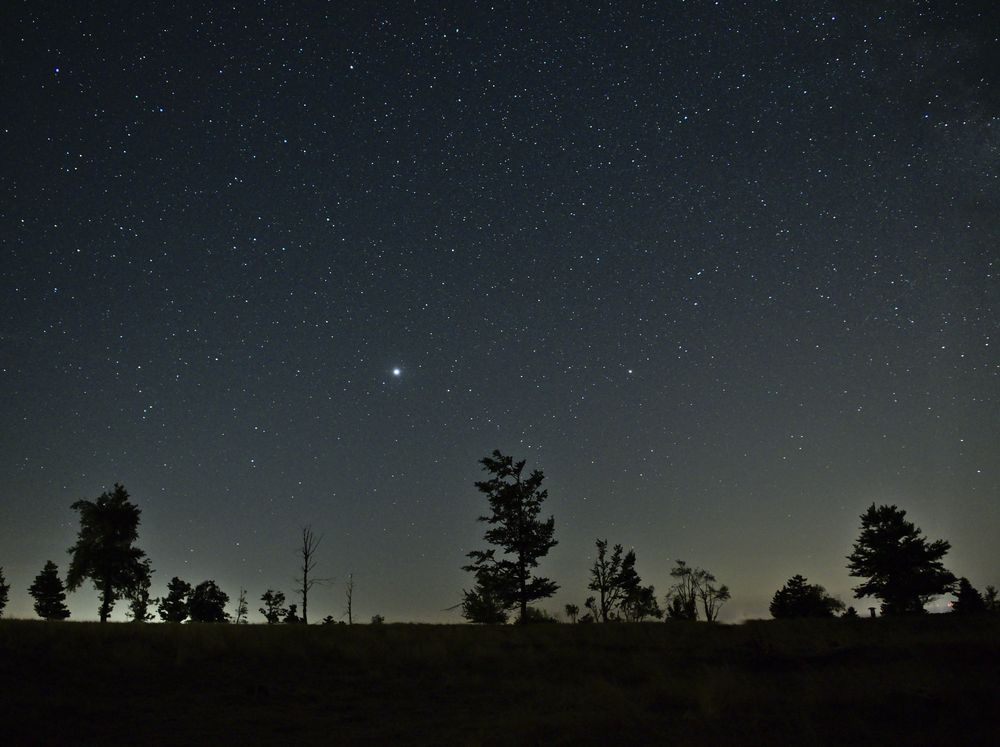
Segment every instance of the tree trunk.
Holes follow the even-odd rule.
[[[110,613],[112,595],[111,580],[106,578],[102,592],[102,600],[100,610],[100,623],[106,623]]]
[[[308,624],[307,619],[308,580],[308,564],[305,564],[303,568],[302,616],[300,621],[304,624]]]
[[[520,565],[519,589],[520,591],[520,623],[525,624],[528,622],[527,615],[526,582],[526,570],[525,563],[521,560]]]

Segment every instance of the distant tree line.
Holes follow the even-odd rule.
[[[164,623],[248,623],[247,589],[240,587],[235,617],[226,610],[231,598],[211,579],[193,585],[175,576],[167,585],[167,594],[159,599],[151,597],[152,562],[136,544],[141,512],[122,485],[116,483],[112,492],[103,492],[95,501],[78,500],[70,507],[79,513],[80,526],[76,543],[67,551],[71,557],[64,584],[55,561],[48,560],[29,588],[36,614],[44,620],[66,620],[70,615],[65,596],[90,581],[100,597],[99,620],[106,623],[116,602],[125,599],[132,622],[153,621],[152,607]],[[548,496],[540,469],[525,475],[525,463],[496,451],[479,461],[489,478],[474,485],[486,498],[490,512],[478,518],[487,525],[483,540],[492,547],[467,553],[473,586],[462,592],[461,614],[469,622],[487,624],[553,622],[556,618],[532,604],[553,596],[560,586],[537,572],[541,560],[556,545],[554,516],[542,517],[542,505]],[[861,531],[847,559],[849,574],[863,581],[853,588],[855,598],[880,599],[883,616],[923,614],[927,603],[943,594],[953,593],[952,611],[963,616],[1000,611],[997,589],[992,584],[979,593],[966,578],[958,578],[942,564],[951,544],[944,540],[929,541],[899,507],[871,505],[861,516]],[[679,559],[669,573],[673,581],[660,604],[652,585],[644,585],[637,571],[635,550],[598,538],[583,610],[576,604],[564,605],[565,616],[573,623],[641,622],[647,620],[716,620],[732,593],[710,572]],[[309,591],[330,580],[315,577],[315,555],[322,539],[308,526],[302,529],[296,590],[303,605],[287,604],[284,592],[268,588],[261,597],[260,613],[268,624],[307,624]],[[856,611],[797,573],[775,592],[768,609],[774,618],[859,617]],[[347,625],[353,622],[354,577],[349,573],[345,587]],[[10,587],[0,566],[0,618],[8,602]],[[371,624],[383,623],[382,615],[373,615]],[[330,615],[322,623],[337,622]]]
[[[474,485],[487,498],[489,513],[478,518],[488,526],[483,539],[493,547],[467,553],[472,562],[463,568],[473,574],[472,589],[463,590],[460,606],[463,618],[474,623],[505,624],[514,612],[519,623],[550,621],[552,617],[530,604],[552,596],[559,587],[555,582],[536,573],[539,562],[557,542],[554,538],[554,517],[541,518],[541,507],[548,494],[542,487],[544,473],[537,469],[525,476],[525,461],[516,461],[497,450],[479,462],[490,477]],[[676,582],[665,596],[666,613],[660,608],[653,585],[643,585],[636,569],[636,553],[617,544],[608,552],[608,539],[597,539],[597,556],[591,568],[588,589],[594,592],[584,603],[587,612],[580,616],[579,606],[566,605],[567,616],[574,622],[635,622],[658,618],[696,620],[700,613],[709,621],[716,620],[722,607],[731,597],[728,587],[719,583],[712,573],[679,560],[671,573]]]
[[[117,601],[127,601],[129,620],[144,623],[156,619],[149,609],[154,608],[161,621],[171,623],[248,623],[249,606],[246,589],[240,588],[234,617],[226,610],[231,598],[211,579],[194,585],[176,576],[168,582],[166,596],[154,599],[150,593],[153,570],[145,552],[136,546],[141,511],[131,500],[124,486],[116,483],[112,492],[103,492],[95,501],[80,500],[71,505],[79,514],[80,526],[76,543],[68,550],[71,557],[65,583],[59,576],[58,566],[49,559],[28,590],[34,601],[35,613],[44,620],[66,620],[71,614],[65,603],[67,591],[75,591],[89,579],[100,598],[99,617],[101,622],[107,621]],[[303,529],[299,551],[301,560],[296,590],[302,601],[302,615],[295,604],[286,605],[283,592],[268,589],[260,598],[264,605],[260,610],[268,623],[306,623],[309,593],[316,586],[330,580],[315,577],[316,552],[322,539],[308,525]],[[8,602],[10,588],[0,566],[0,618]],[[351,573],[346,588],[348,623],[352,622],[354,579]],[[385,618],[376,614],[371,621],[380,624]],[[329,615],[323,623],[335,622]]]
[[[503,624],[516,612],[516,621],[522,623],[551,621],[550,616],[530,604],[552,596],[559,587],[553,581],[536,573],[539,562],[555,544],[554,517],[541,518],[541,506],[548,494],[541,486],[544,474],[537,469],[524,477],[525,463],[496,451],[479,461],[489,478],[474,485],[487,498],[489,513],[478,518],[488,526],[483,538],[492,548],[468,552],[471,562],[463,568],[473,574],[473,588],[462,591],[461,614],[470,623]],[[928,541],[898,507],[872,505],[861,517],[861,533],[847,559],[849,574],[865,580],[853,589],[856,598],[879,598],[883,616],[922,614],[928,601],[950,592],[956,595],[952,610],[960,614],[1000,611],[996,587],[988,586],[982,595],[965,578],[958,579],[942,565],[951,544],[944,540]],[[651,619],[715,621],[732,592],[711,573],[678,559],[670,574],[673,581],[660,608],[653,585],[643,585],[636,568],[636,552],[617,543],[609,550],[608,539],[598,539],[588,589],[595,593],[585,599],[583,615],[578,604],[565,604],[565,616],[574,623],[638,622]],[[796,573],[774,594],[769,609],[774,618],[858,616],[856,609],[829,595],[823,587]]]

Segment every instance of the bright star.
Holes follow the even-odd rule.
[[[400,368],[394,368],[392,371],[393,376],[400,377],[402,372]]]

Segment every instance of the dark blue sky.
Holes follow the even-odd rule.
[[[434,7],[426,4],[241,3],[234,8],[9,3],[2,20],[0,363],[0,563],[13,587],[8,615],[32,614],[26,588],[48,558],[65,567],[78,520],[68,505],[122,481],[143,510],[140,543],[153,560],[155,595],[172,576],[215,580],[228,592],[291,589],[299,527],[308,523],[324,536],[317,572],[337,582],[313,593],[312,613],[340,615],[345,575],[356,574],[355,613],[397,620],[456,620],[466,552],[481,545],[478,459],[496,447],[545,471],[558,543],[540,569],[563,586],[548,607],[583,602],[595,536],[636,547],[639,573],[663,595],[675,557],[711,569],[734,593],[721,619],[765,615],[770,595],[798,572],[850,601],[845,559],[870,503],[898,503],[929,536],[953,542],[946,566],[980,586],[999,582],[1000,408],[1000,13],[992,3],[702,2]],[[74,618],[97,617],[90,591],[71,596]]]

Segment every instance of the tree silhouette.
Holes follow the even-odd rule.
[[[959,579],[956,594],[956,600],[952,604],[952,608],[953,612],[961,614],[980,614],[987,611],[987,605],[979,591],[974,588],[967,578],[963,577]]]
[[[857,610],[852,606],[848,606],[845,611],[843,615],[844,618],[848,618],[855,619],[859,618]]]
[[[353,573],[349,573],[345,586],[346,609],[344,613],[347,617],[348,625],[353,624],[353,592],[354,588]]]
[[[175,575],[167,585],[168,594],[159,600],[158,611],[160,617],[164,622],[181,623],[189,617],[189,601],[192,591],[192,586]]]
[[[489,590],[478,584],[471,590],[464,590],[461,604],[462,616],[471,623],[484,624],[505,624],[508,620],[508,606]]]
[[[701,602],[702,612],[708,622],[716,621],[722,606],[732,597],[727,585],[717,585],[717,578],[707,570],[688,566],[685,561],[677,560],[677,564],[669,573],[676,581],[668,591],[666,598],[667,607],[666,618],[677,620],[698,620],[698,603]]]
[[[153,601],[150,596],[151,578],[152,572],[149,559],[145,558],[139,565],[136,575],[132,580],[124,595],[129,604],[130,615],[133,622],[146,622],[153,619],[153,615],[147,612]]]
[[[949,592],[957,579],[943,567],[942,559],[951,547],[946,540],[928,541],[914,524],[905,520],[906,512],[894,506],[872,506],[861,516],[861,533],[848,558],[850,575],[868,579],[854,589],[856,599],[871,595],[882,601],[882,614],[893,615],[923,613],[925,604],[936,596]]]
[[[376,614],[371,617],[371,624],[375,625],[379,625],[384,623],[384,617],[380,614]]]
[[[112,493],[104,492],[95,501],[79,500],[71,506],[80,513],[80,528],[76,544],[67,551],[72,555],[66,585],[68,590],[75,591],[89,578],[101,597],[100,622],[106,622],[116,600],[128,591],[143,572],[144,551],[135,546],[141,510],[128,500],[129,495],[123,486],[116,483]]]
[[[241,586],[237,604],[237,611],[234,623],[237,624],[246,624],[248,621],[248,611],[247,590]]]
[[[285,605],[285,595],[280,591],[276,591],[269,589],[260,597],[265,606],[258,610],[265,618],[268,624],[277,624],[289,612]]]
[[[714,575],[702,569],[695,569],[695,576],[697,585],[696,592],[698,598],[702,604],[702,610],[708,622],[714,622],[717,618],[724,603],[732,598],[727,585],[716,585],[717,581]]]
[[[578,605],[574,604],[566,604],[564,608],[565,612],[571,623],[576,623],[579,615],[579,609]]]
[[[677,560],[676,565],[669,573],[676,581],[668,590],[666,598],[666,618],[676,620],[697,620],[697,582],[695,576],[695,569],[691,568],[682,560]]]
[[[297,614],[297,604],[290,604],[284,615],[282,622],[288,624],[297,624],[302,622],[302,620]]]
[[[8,602],[10,585],[6,581],[2,567],[0,567],[0,618],[2,618],[6,606]]]
[[[662,617],[663,613],[656,600],[654,586],[639,586],[629,591],[621,602],[620,607],[623,619],[628,622],[640,622],[648,618],[658,619]]]
[[[66,595],[63,583],[58,574],[57,565],[49,559],[29,589],[29,593],[35,598],[34,608],[39,617],[46,620],[64,620],[70,616],[70,612],[65,604]]]
[[[554,539],[554,518],[539,519],[542,504],[547,497],[547,491],[542,489],[543,473],[536,469],[526,478],[521,477],[525,461],[514,463],[512,458],[495,449],[492,455],[479,461],[492,477],[475,483],[478,490],[487,496],[491,513],[478,519],[491,525],[484,535],[486,542],[497,546],[505,557],[496,558],[497,548],[469,552],[468,557],[474,561],[463,569],[474,573],[477,585],[472,594],[484,595],[504,610],[520,609],[519,622],[528,622],[527,609],[530,602],[552,596],[559,587],[551,579],[531,575],[541,558],[557,543]],[[463,601],[463,614],[467,605]]]
[[[806,578],[797,574],[787,581],[784,586],[774,594],[769,609],[774,618],[825,617],[832,617],[845,607],[844,603],[837,599],[828,595],[821,585],[808,583]]]
[[[991,585],[985,586],[984,601],[987,611],[992,612],[1000,612],[1000,600],[998,600],[998,592],[995,586]],[[0,581],[2,581],[2,574],[0,574]],[[0,606],[0,611],[2,611],[2,606]]]
[[[188,604],[190,617],[192,622],[209,623],[222,623],[227,621],[230,617],[225,608],[229,601],[229,597],[215,584],[214,580],[206,580],[196,586],[191,593]]]
[[[598,593],[590,606],[596,619],[606,623],[610,619],[615,620],[621,604],[625,598],[639,588],[640,580],[634,567],[636,559],[634,549],[623,555],[623,548],[621,544],[615,544],[609,559],[607,552],[608,543],[606,539],[596,539],[597,556],[590,571],[591,579],[587,588]]]
[[[301,623],[307,623],[307,609],[309,592],[315,585],[324,583],[326,579],[309,578],[316,565],[314,558],[315,553],[322,540],[322,536],[317,537],[309,526],[302,528],[302,537],[299,549],[301,557],[300,575],[295,579],[299,587],[294,590],[301,596],[303,613],[300,619]]]

